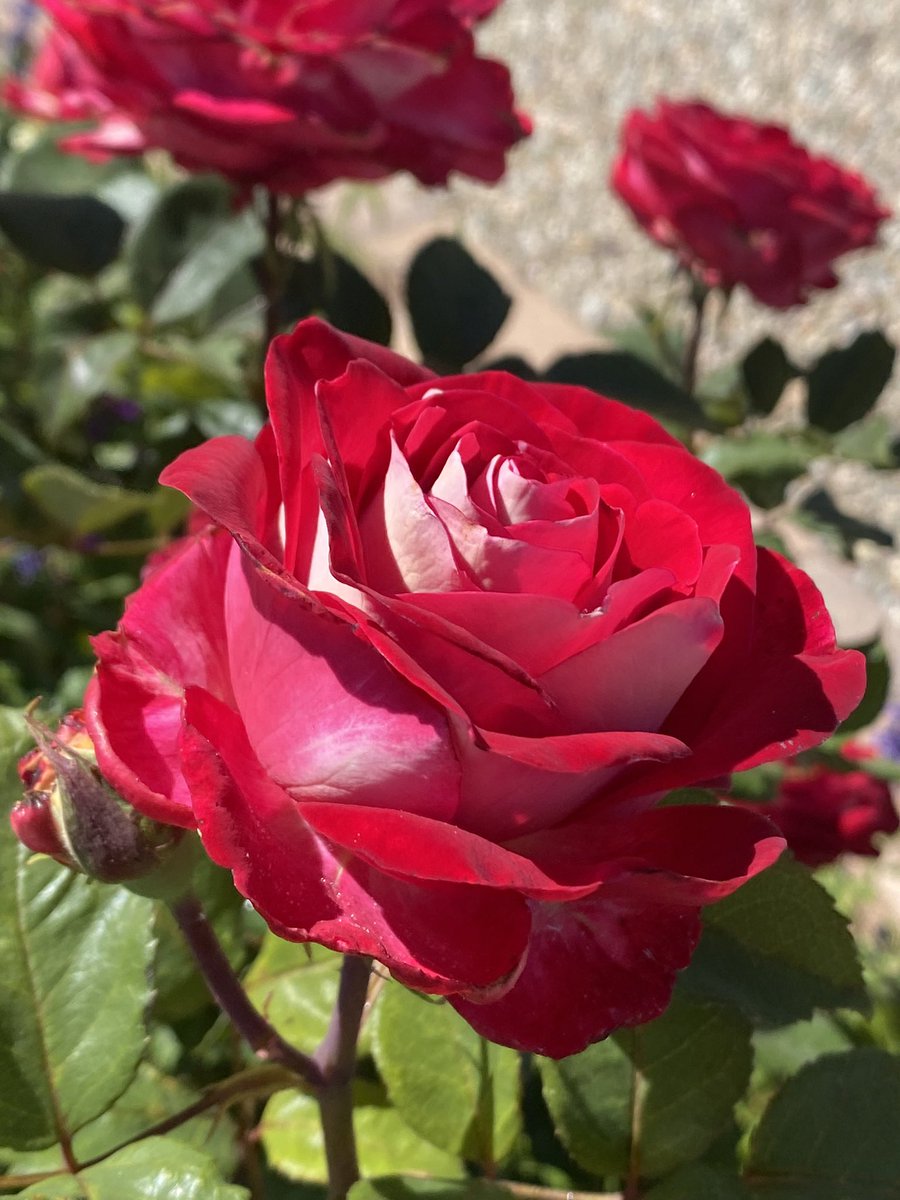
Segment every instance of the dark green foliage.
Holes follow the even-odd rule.
[[[409,269],[406,284],[406,297],[415,336],[425,362],[439,372],[452,373],[460,371],[489,347],[503,324],[511,306],[511,298],[486,270],[478,263],[459,242],[448,238],[437,238],[419,250]]]
[[[828,351],[808,372],[808,415],[812,425],[831,433],[842,430],[868,413],[884,389],[892,374],[896,350],[880,330],[862,332],[848,347]]]

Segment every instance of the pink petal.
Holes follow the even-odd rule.
[[[303,802],[299,809],[306,821],[329,841],[350,851],[360,859],[380,869],[405,878],[461,883],[501,889],[512,889],[528,896],[554,899],[575,897],[594,890],[597,881],[573,886],[561,885],[528,860],[466,830],[414,814],[342,804]]]
[[[636,569],[663,568],[672,571],[676,586],[687,591],[697,580],[703,560],[703,551],[696,522],[682,510],[664,500],[652,499],[639,505],[625,523],[624,540],[628,556]]]
[[[621,1027],[641,1024],[659,1015],[668,1006],[677,971],[688,964],[700,931],[697,907],[632,903],[626,893],[602,886],[594,896],[569,903],[532,903],[533,928],[525,967],[512,988],[501,998],[485,1004],[451,996],[451,1004],[483,1036],[501,1044],[557,1058],[576,1053]]]
[[[555,595],[570,599],[583,587],[593,573],[593,562],[588,563],[581,554],[567,550],[547,549],[513,537],[491,535],[480,522],[467,519],[456,509],[433,497],[432,504],[448,534],[461,561],[465,563],[474,581],[483,589],[504,592]],[[584,541],[579,532],[577,541]]]
[[[97,673],[87,696],[86,719],[101,769],[111,784],[140,811],[153,818],[192,828],[194,821],[178,757],[184,687],[198,685],[227,700],[231,692],[221,598],[230,539],[223,533],[208,533],[186,541],[182,549],[162,564],[130,599],[117,633],[103,633],[93,642],[98,658]]]
[[[277,337],[270,346],[265,367],[266,395],[277,448],[285,516],[286,567],[304,578],[308,561],[295,559],[310,547],[317,519],[317,500],[309,466],[314,456],[323,454],[325,449],[319,425],[316,403],[316,388],[326,381],[339,379],[356,359],[371,363],[383,374],[403,387],[432,378],[428,371],[380,347],[335,330],[315,317],[300,322],[291,334]],[[379,386],[371,399],[356,389],[353,375],[349,385],[327,391],[326,401],[339,443],[346,432],[352,432],[355,458],[362,463],[374,450],[397,395],[392,389]]]
[[[405,459],[392,438],[390,462],[380,489],[367,508],[359,529],[364,547],[368,581],[379,591],[389,594],[424,591],[437,592],[471,586],[458,567],[446,528],[426,500]]]
[[[575,731],[606,729],[656,731],[713,652],[721,637],[722,623],[716,603],[703,597],[675,602],[572,657],[547,672],[542,681],[549,688],[565,721]]]
[[[571,430],[577,430],[582,436],[602,442],[630,441],[675,447],[684,452],[677,440],[667,433],[658,422],[646,414],[617,401],[601,396],[586,388],[568,385],[542,383],[533,385],[535,390],[569,420]]]
[[[460,773],[444,713],[391,669],[378,654],[358,638],[347,622],[313,611],[264,582],[236,547],[231,555],[225,592],[228,649],[235,699],[257,757],[274,781],[298,798],[344,799],[351,803],[389,806],[449,819],[457,809]]]
[[[462,827],[494,840],[515,838],[535,830],[544,830],[568,817],[597,792],[622,768],[638,762],[664,762],[690,752],[680,741],[652,733],[590,733],[543,737],[516,736],[479,729],[479,743],[459,740],[463,774],[461,803],[455,820]]]
[[[551,596],[487,592],[445,593],[418,593],[404,597],[405,603],[438,616],[470,631],[472,635],[510,658],[536,679],[561,662],[609,636],[628,622],[638,619],[653,600],[670,587],[673,581],[669,571],[651,569],[632,578],[615,583],[609,588],[602,607],[586,612],[570,601]]]
[[[273,497],[265,463],[255,444],[239,436],[226,436],[213,439],[184,452],[160,474],[160,482],[182,492],[213,521],[231,532],[249,539],[271,544],[273,519],[277,510],[277,497]]]
[[[722,899],[777,860],[786,845],[775,826],[760,812],[723,805],[670,805],[630,814],[619,808],[598,803],[554,830],[513,841],[509,848],[538,863],[554,879],[576,885],[597,878],[598,845],[607,879],[626,880],[630,897],[646,896],[648,902],[700,905]]]
[[[181,751],[205,848],[215,861],[234,872],[235,884],[280,936],[297,941],[313,940],[342,952],[373,955],[404,982],[430,992],[488,993],[504,986],[518,968],[528,935],[529,917],[524,900],[513,892],[438,882],[414,882],[379,872],[341,849],[338,853],[304,821],[294,801],[266,775],[254,756],[241,722],[234,711],[197,689],[188,695],[186,731]],[[485,927],[493,930],[490,940],[483,937]]]

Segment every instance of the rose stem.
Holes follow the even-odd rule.
[[[702,336],[707,302],[711,293],[710,289],[698,283],[694,283],[691,294],[691,298],[693,310],[693,321],[685,352],[682,371],[684,388],[689,395],[693,395],[696,380],[698,357]]]
[[[371,959],[347,955],[343,959],[337,999],[325,1037],[315,1053],[314,1060],[325,1081],[317,1092],[328,1173],[328,1200],[342,1200],[359,1177],[353,1122],[353,1099],[352,1090],[359,1030],[366,1003],[371,963]]]
[[[280,1064],[296,1074],[313,1089],[320,1089],[327,1081],[317,1061],[287,1043],[254,1007],[229,962],[199,902],[195,897],[187,896],[172,904],[171,911],[216,1002],[259,1059]]]
[[[278,309],[283,287],[278,241],[281,230],[281,220],[278,194],[267,190],[265,224],[266,245],[263,261],[265,310],[264,343],[263,349],[264,357],[269,345],[278,332]]]

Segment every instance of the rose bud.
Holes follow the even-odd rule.
[[[113,883],[143,877],[157,868],[181,839],[182,830],[147,819],[126,803],[106,783],[97,768],[93,746],[79,709],[64,717],[55,734],[29,716],[28,723],[38,745],[20,759],[18,771],[26,790],[23,799],[13,807],[10,817],[13,830],[26,847],[101,881]]]

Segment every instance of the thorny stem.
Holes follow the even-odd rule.
[[[86,1169],[96,1165],[129,1146],[152,1137],[159,1137],[212,1109],[223,1110],[234,1104],[264,1098],[295,1085],[296,1077],[284,1068],[273,1065],[248,1069],[209,1087],[200,1098],[184,1108],[96,1156],[82,1163],[80,1169]]]
[[[370,959],[346,955],[342,964],[337,1000],[324,1038],[312,1058],[286,1042],[253,1006],[231,966],[197,899],[188,895],[172,905],[173,914],[217,1003],[258,1057],[277,1064],[294,1073],[311,1089],[319,1104],[329,1181],[328,1200],[342,1200],[359,1176],[354,1133],[352,1088],[359,1031],[367,1001],[371,964]]]
[[[321,1088],[327,1080],[317,1062],[285,1041],[251,1003],[196,898],[188,896],[172,904],[172,911],[191,952],[217,1003],[259,1059],[284,1066],[302,1079],[306,1084],[315,1089]]]
[[[265,224],[266,244],[263,261],[265,310],[264,333],[264,355],[271,342],[278,332],[278,309],[281,298],[282,287],[280,255],[278,247],[278,239],[281,229],[279,198],[276,193],[267,190]]]
[[[499,1179],[492,1181],[492,1185],[509,1193],[520,1200],[625,1200],[624,1194],[620,1192],[610,1193],[600,1193],[559,1189],[538,1185]]]
[[[352,1088],[359,1031],[367,999],[371,964],[370,959],[347,955],[343,960],[338,995],[327,1033],[313,1057],[326,1081],[317,1096],[319,1105],[328,1173],[328,1200],[342,1200],[359,1177],[353,1122],[353,1103]]]
[[[710,289],[695,282],[692,289],[693,321],[685,352],[682,370],[684,388],[689,395],[693,395],[696,382],[698,358],[703,331],[707,303],[711,294]]]

